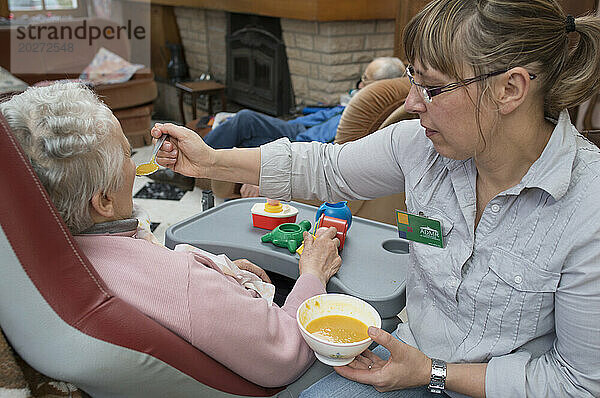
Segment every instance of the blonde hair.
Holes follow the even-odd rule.
[[[430,67],[458,80],[464,80],[463,64],[469,65],[476,75],[522,66],[536,76],[544,99],[544,111],[546,115],[556,118],[561,110],[579,105],[600,89],[600,19],[591,15],[574,19],[579,39],[575,47],[570,49],[565,15],[557,0],[433,0],[409,22],[404,32],[404,45],[409,62],[419,61],[423,65]],[[479,83],[480,93],[479,104],[490,83],[485,80]]]
[[[5,117],[59,213],[72,233],[76,234],[93,225],[89,210],[89,201],[96,192],[111,192],[117,190],[123,182],[121,171],[124,160],[123,148],[118,140],[112,138],[111,132],[118,127],[109,108],[100,101],[94,93],[81,84],[60,82],[46,87],[33,87],[5,102],[0,104],[0,111]]]

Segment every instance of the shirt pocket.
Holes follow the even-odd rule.
[[[561,274],[547,271],[538,267],[531,261],[521,256],[502,249],[495,249],[490,258],[488,266],[483,271],[483,277],[473,286],[474,305],[472,325],[465,342],[471,358],[488,359],[492,356],[503,355],[510,352],[536,337],[546,334],[554,328],[554,294],[557,289]]]
[[[489,267],[501,280],[512,288],[520,292],[543,293],[554,293],[557,289],[561,274],[548,271],[534,266],[532,262],[522,257],[501,249],[496,249],[493,253],[490,260]]]
[[[440,221],[442,232],[443,249],[438,247],[416,242],[411,242],[411,249],[414,254],[416,262],[422,274],[427,280],[428,285],[434,285],[438,284],[440,280],[445,281],[452,271],[452,263],[451,248],[447,247],[450,234],[454,227],[453,220],[440,211],[430,207],[418,207],[416,215],[419,211],[423,212],[422,216]],[[438,285],[437,288],[442,288]]]

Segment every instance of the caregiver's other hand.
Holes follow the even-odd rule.
[[[266,272],[259,266],[246,259],[238,259],[233,261],[239,269],[248,271],[258,276],[262,280],[267,283],[271,283],[270,279]]]
[[[358,356],[349,365],[341,367],[334,367],[335,371],[343,377],[365,384],[371,384],[378,392],[383,392],[416,387],[429,384],[431,373],[431,360],[423,353],[417,349],[400,341],[384,330],[371,326],[368,331],[369,336],[377,343],[388,349],[391,354],[387,361],[382,359],[368,349]]]
[[[333,226],[329,228],[320,228],[316,233],[314,238],[309,232],[304,232],[304,248],[300,257],[299,266],[299,274],[309,273],[317,276],[325,287],[329,280],[340,268],[342,261],[338,253],[338,248],[341,242],[336,237],[336,230]]]
[[[212,161],[214,150],[204,142],[198,134],[188,128],[170,123],[156,123],[151,130],[151,134],[156,140],[163,134],[167,134],[169,137],[163,144],[157,154],[156,159],[157,163],[163,166],[168,167],[181,174],[194,177],[206,177]]]

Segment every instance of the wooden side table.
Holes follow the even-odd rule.
[[[181,82],[175,83],[178,91],[179,99],[179,105],[183,124],[186,124],[183,105],[183,96],[185,92],[191,94],[192,118],[194,121],[197,115],[196,106],[196,100],[199,95],[208,95],[208,110],[209,114],[213,114],[212,103],[212,96],[215,95],[220,94],[222,106],[222,111],[226,111],[225,85],[209,80],[203,80],[205,81]]]

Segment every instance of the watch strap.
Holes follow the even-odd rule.
[[[430,392],[440,394],[445,390],[446,375],[447,371],[447,366],[445,361],[437,359],[431,358],[432,366],[431,373],[430,382],[427,388]]]

